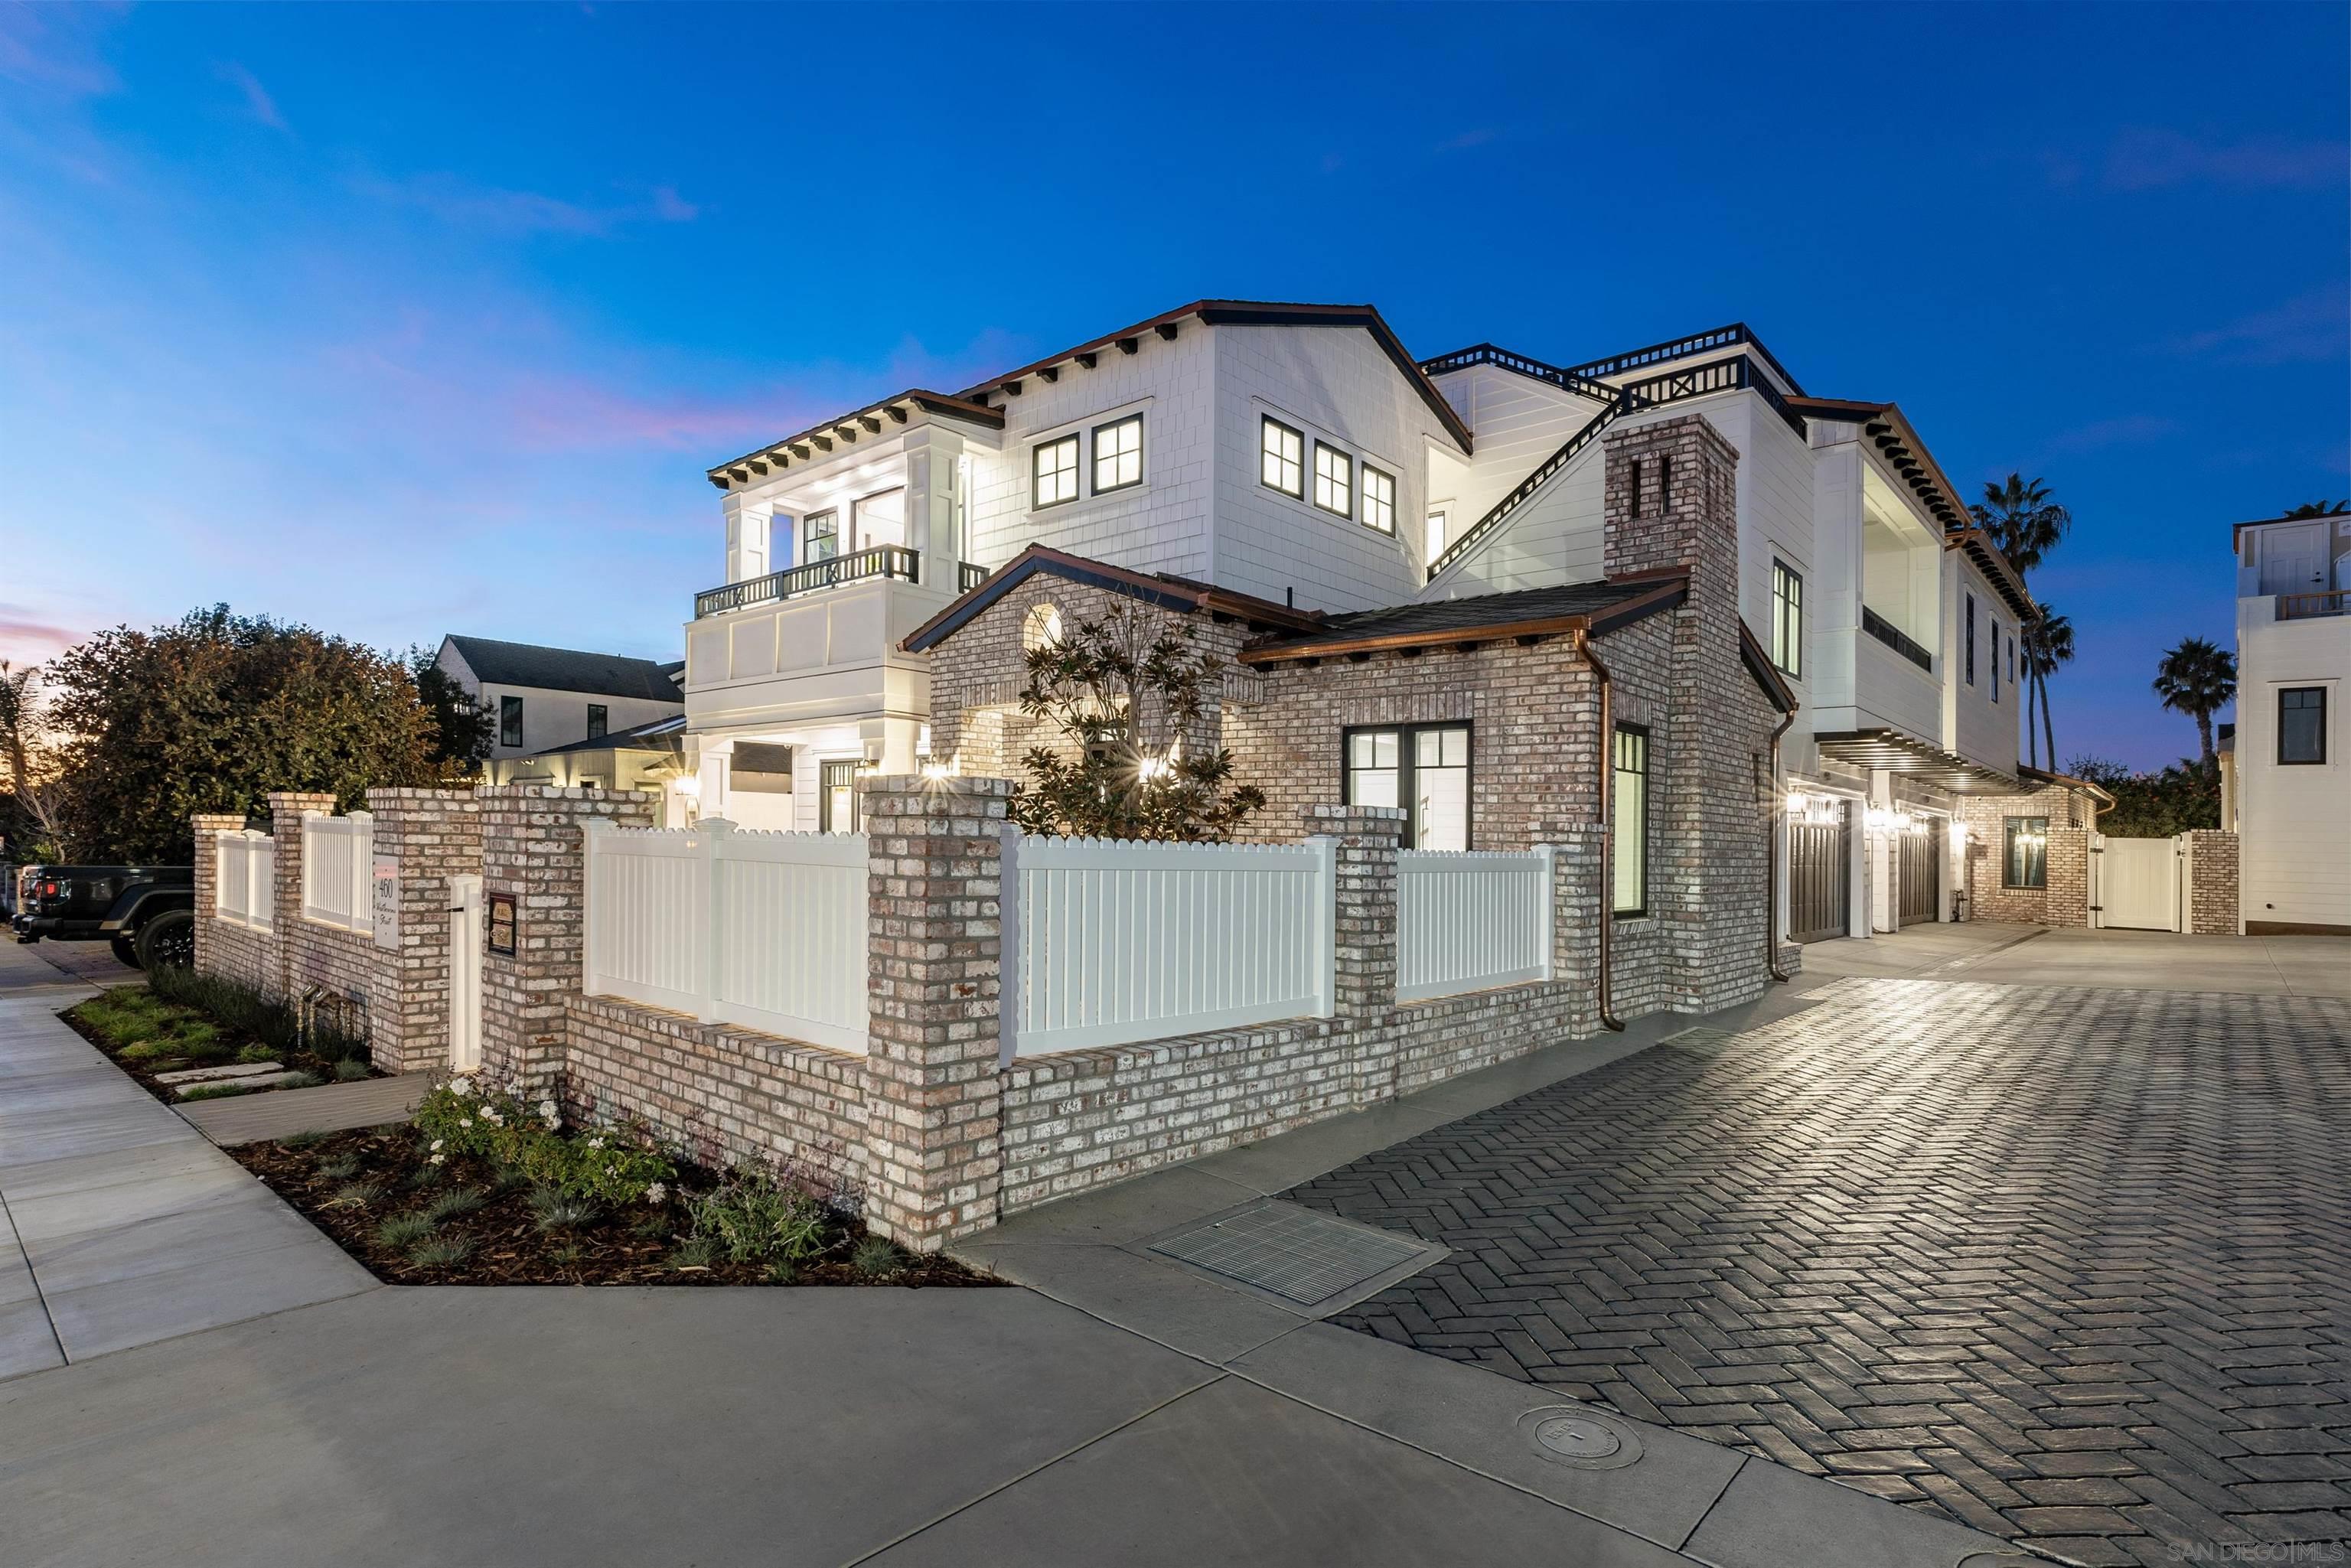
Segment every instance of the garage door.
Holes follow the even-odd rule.
[[[2176,931],[2179,929],[2180,861],[2176,841],[2170,839],[2130,839],[2104,836],[2092,857],[2098,879],[2092,901],[2097,907],[2097,924],[2105,927]]]
[[[1939,870],[1943,857],[1943,821],[1929,817],[1923,831],[1906,831],[1899,838],[1899,862],[1897,870],[1898,925],[1903,926],[1937,920],[1940,892]]]
[[[1850,802],[1838,801],[1834,819],[1825,822],[1796,821],[1790,825],[1790,938],[1799,943],[1841,937],[1848,931],[1849,849]]]

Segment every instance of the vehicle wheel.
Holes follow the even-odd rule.
[[[135,942],[141,967],[151,970],[164,967],[185,967],[193,964],[194,954],[194,916],[188,910],[170,910],[154,916],[141,929]]]
[[[121,936],[109,938],[111,950],[118,962],[134,968],[142,967],[134,938]]]

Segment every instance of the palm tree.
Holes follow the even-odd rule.
[[[2054,502],[2046,485],[2038,478],[2028,482],[2013,472],[2002,485],[1985,484],[1983,501],[1969,508],[1976,522],[1991,535],[1994,544],[2020,575],[2029,574],[2064,538],[2072,521],[2068,509]]]
[[[2037,700],[2042,735],[2051,768],[2055,768],[2056,759],[2047,685],[2048,676],[2074,658],[2075,651],[2074,632],[2068,617],[2049,612],[2044,605],[2039,618],[2027,625],[2021,636],[2032,696],[2028,703]],[[2028,747],[2033,743],[2032,709],[2029,706],[2026,720]]]
[[[2208,774],[2217,770],[2217,757],[2213,738],[2212,715],[2233,698],[2237,680],[2234,654],[2200,637],[2186,637],[2164,655],[2152,687],[2165,707],[2190,715],[2198,724],[2202,764]]]
[[[2322,501],[2300,504],[2282,515],[2284,519],[2306,519],[2351,514],[2351,500],[2339,500],[2331,502]]]

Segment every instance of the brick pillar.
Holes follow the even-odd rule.
[[[584,925],[584,824],[598,818],[628,827],[650,826],[654,800],[646,794],[535,784],[487,787],[476,792],[486,922],[495,898],[511,894],[515,908],[514,953],[485,952],[482,978],[482,1058],[485,1070],[527,1091],[555,1087],[564,1068],[566,998],[580,992]]]
[[[394,1072],[440,1066],[447,1061],[450,875],[481,871],[480,810],[473,790],[385,789],[368,791],[369,809],[374,817],[373,852],[397,862],[397,946],[377,946],[380,982],[373,987],[372,1057],[378,1068]]]
[[[1398,856],[1405,817],[1401,809],[1366,806],[1311,806],[1301,814],[1310,839],[1332,842],[1335,858],[1335,904],[1332,931],[1334,1025],[1354,1035],[1358,1046],[1351,1068],[1355,1103],[1362,1105],[1394,1098],[1396,1091],[1398,1035],[1391,1024],[1397,1004]]]
[[[2043,924],[2053,927],[2086,927],[2089,924],[2088,870],[2089,831],[2082,828],[2053,824],[2047,831]]]
[[[1588,1038],[1600,1032],[1597,988],[1601,920],[1608,918],[1609,874],[1601,854],[1601,836],[1598,825],[1587,822],[1537,823],[1538,838],[1554,848],[1552,966],[1554,983],[1572,988],[1573,1001],[1567,1032],[1570,1038]]]
[[[2241,930],[2240,889],[2240,841],[2235,831],[2198,829],[2186,833],[2189,930],[2197,935],[2237,935]]]
[[[329,793],[276,791],[266,793],[275,843],[275,884],[272,908],[273,928],[271,975],[263,989],[290,1002],[295,999],[298,979],[293,958],[300,936],[302,878],[302,821],[305,812],[333,813],[337,797]]]
[[[999,1071],[1002,833],[1013,782],[997,778],[883,776],[862,779],[863,821],[869,838],[869,1049],[867,1073],[868,1225],[910,1248],[927,1252],[997,1222],[1001,1176],[1001,1079]]]
[[[191,818],[193,839],[193,899],[195,953],[193,967],[198,973],[220,973],[220,956],[215,952],[214,911],[215,907],[218,853],[212,835],[221,831],[242,831],[246,819],[238,813],[198,813]]]

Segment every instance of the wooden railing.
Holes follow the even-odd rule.
[[[2276,595],[2276,619],[2280,621],[2322,617],[2345,614],[2351,605],[2346,599],[2351,596],[2351,591],[2336,590],[2321,591]]]
[[[919,581],[920,552],[905,546],[882,545],[696,593],[695,616],[698,619],[862,580],[885,578]]]
[[[1530,378],[1543,381],[1576,394],[1605,402],[1614,399],[1617,389],[1595,379],[1506,350],[1491,344],[1482,344],[1422,362],[1421,370],[1431,376],[1481,364],[1497,365]]]

